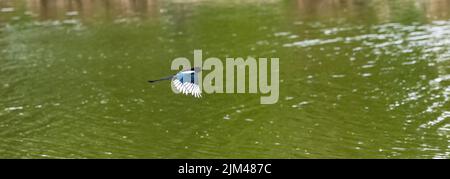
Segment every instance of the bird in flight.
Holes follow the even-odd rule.
[[[186,95],[190,94],[196,97],[200,98],[201,96],[201,92],[200,88],[198,84],[198,74],[201,70],[201,68],[199,67],[195,67],[188,70],[184,70],[177,73],[177,74],[173,75],[163,78],[155,80],[150,80],[147,82],[152,83],[153,83],[166,80],[171,80],[172,83],[175,87],[177,91],[181,92]]]

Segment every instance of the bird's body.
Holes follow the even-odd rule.
[[[148,82],[152,83],[165,80],[171,80],[176,89],[184,94],[190,94],[194,96],[195,97],[201,97],[201,90],[198,84],[198,73],[201,69],[197,67],[193,68],[189,69],[191,70],[184,70],[174,75],[156,80],[151,80]]]

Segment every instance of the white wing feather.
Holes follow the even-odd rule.
[[[202,97],[200,88],[197,84],[186,82],[182,83],[177,79],[176,79],[172,81],[173,85],[174,85],[176,90],[186,95],[191,95],[198,98]]]

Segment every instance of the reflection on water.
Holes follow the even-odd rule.
[[[85,18],[93,17],[101,13],[107,16],[113,15],[118,16],[126,16],[139,14],[145,16],[155,16],[159,10],[158,7],[158,2],[155,0],[101,0],[94,1],[88,0],[68,0],[64,1],[44,0],[30,0],[26,2],[26,8],[31,12],[37,15],[43,19],[52,19],[61,18],[65,16],[78,15]]]
[[[32,0],[22,1],[0,0],[0,113],[0,157],[37,158],[129,157],[176,158],[246,157],[263,158],[342,158],[450,158],[450,0],[371,0],[223,1],[93,0]],[[280,58],[280,101],[274,105],[260,105],[258,96],[244,94],[210,94],[199,100],[173,94],[167,84],[148,85],[145,80],[170,73],[170,59],[181,56],[191,57],[193,49],[203,49],[205,57],[249,56],[262,57],[272,56]]]
[[[415,16],[418,12],[423,17],[431,20],[435,19],[448,18],[449,16],[450,1],[446,0],[419,0],[415,1],[407,0],[373,0],[369,1],[363,0],[318,0],[314,1],[308,0],[297,0],[295,2],[299,12],[304,16],[314,16],[319,17],[323,16],[330,17],[347,17],[351,16],[357,18],[365,18],[363,16],[374,16],[381,22],[385,22],[399,18],[408,18],[411,16]]]
[[[90,18],[100,16],[111,16],[115,17],[132,16],[138,15],[151,17],[158,16],[158,14],[166,12],[164,5],[169,3],[172,6],[182,6],[182,4],[205,4],[209,3],[218,4],[233,4],[237,2],[233,1],[213,1],[213,2],[193,0],[189,1],[179,1],[173,0],[169,1],[149,0],[67,0],[60,1],[50,0],[27,0],[23,2],[19,2],[11,0],[0,0],[1,12],[11,12],[18,8],[24,8],[26,12],[42,19],[60,19],[65,17],[78,15],[84,18]],[[420,16],[430,20],[446,18],[450,17],[450,2],[447,0],[419,0],[415,1],[407,0],[372,0],[368,1],[364,0],[348,0],[344,1],[340,0],[297,0],[288,2],[294,5],[296,12],[302,16],[317,17],[328,17],[337,18],[344,17],[365,18],[363,16],[373,16],[381,22],[385,22],[399,18],[409,18],[412,16]],[[247,0],[238,3],[246,3],[260,4],[280,2],[276,0],[251,1]],[[400,12],[398,8],[402,8]],[[401,6],[407,6],[406,8]]]

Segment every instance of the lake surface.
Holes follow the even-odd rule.
[[[40,0],[0,0],[0,158],[450,158],[450,0],[331,0],[203,1],[114,0],[108,1],[72,0],[62,1]],[[278,103],[270,105],[260,105],[260,94],[204,94],[200,99],[172,93],[168,81],[152,85],[146,81],[175,73],[169,69],[172,61],[176,57],[193,58],[194,49],[203,49],[203,57],[280,57],[280,97]]]

